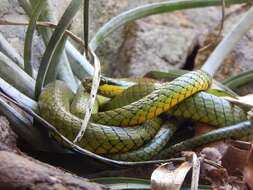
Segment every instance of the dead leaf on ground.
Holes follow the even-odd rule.
[[[192,169],[192,178],[191,189],[193,190],[197,190],[198,188],[199,177],[200,167],[200,162],[197,156],[194,152],[184,152],[184,154],[188,161],[183,162],[183,163],[176,167],[171,163],[167,163],[163,164],[156,169],[152,174],[151,179],[151,189],[154,190],[179,190],[185,180],[185,178],[188,172]]]

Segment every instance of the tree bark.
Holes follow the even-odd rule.
[[[72,190],[95,190],[106,189],[106,187],[101,185],[89,182],[88,180],[77,176],[34,159],[28,156],[19,150],[16,145],[17,140],[17,136],[11,129],[8,122],[4,117],[0,117],[0,190],[11,190],[16,189],[23,190],[57,190],[64,190],[68,189]]]

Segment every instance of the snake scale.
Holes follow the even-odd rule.
[[[162,150],[178,127],[173,124],[163,121],[159,116],[164,113],[170,114],[180,118],[190,118],[194,120],[204,122],[219,127],[229,126],[246,120],[246,115],[243,110],[223,99],[202,91],[207,90],[211,84],[211,77],[203,71],[200,70],[187,73],[170,82],[155,85],[151,83],[132,86],[122,92],[110,101],[104,104],[104,111],[95,113],[97,108],[94,108],[92,116],[83,138],[77,144],[82,147],[95,153],[105,155],[111,158],[119,160],[138,161],[148,160],[158,156],[159,158],[165,156],[166,152],[161,154]],[[46,86],[39,97],[39,110],[41,116],[57,128],[57,130],[70,140],[74,139],[78,132],[82,123],[82,114],[73,115],[72,101],[75,100],[75,95],[62,81],[55,81]],[[218,134],[226,132],[226,128]],[[245,135],[245,133],[241,133],[237,136]],[[208,142],[208,136],[205,136]],[[121,100],[128,99],[125,101],[119,101]]]

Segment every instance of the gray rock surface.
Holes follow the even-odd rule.
[[[114,70],[119,71],[119,75],[140,76],[151,70],[158,70],[165,71],[172,68],[179,68],[183,67],[188,56],[199,43],[199,42],[212,28],[215,25],[219,22],[220,16],[220,12],[218,8],[210,7],[212,8],[197,9],[181,11],[148,17],[140,20],[129,26],[129,30],[127,32],[127,37],[121,51],[120,62],[125,64],[123,68],[121,64]],[[201,16],[205,13],[205,17]]]

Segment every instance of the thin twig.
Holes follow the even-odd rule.
[[[223,39],[215,49],[209,57],[207,61],[205,63],[201,68],[203,70],[207,72],[212,76],[214,75],[228,54],[233,50],[235,46],[239,41],[242,37],[242,36],[246,34],[252,26],[253,24],[253,8],[251,8],[246,14],[233,28]]]
[[[30,23],[26,22],[19,22],[7,20],[2,20],[1,18],[0,23],[0,25],[11,25],[22,26],[26,26]],[[83,40],[70,31],[68,30],[66,30],[65,33],[67,35],[73,39],[75,41],[82,47],[84,48],[85,46],[85,44]],[[48,27],[52,28],[56,28],[57,25],[51,22],[42,22],[40,21],[36,23],[37,26]]]
[[[217,45],[219,41],[222,36],[222,32],[224,27],[225,17],[225,0],[221,0],[222,2],[222,8],[221,6],[222,10],[221,8],[222,17],[219,25],[219,30],[217,35],[216,36],[214,41],[208,44],[200,49],[199,50],[198,52],[203,52],[210,48],[210,47],[215,46]]]

